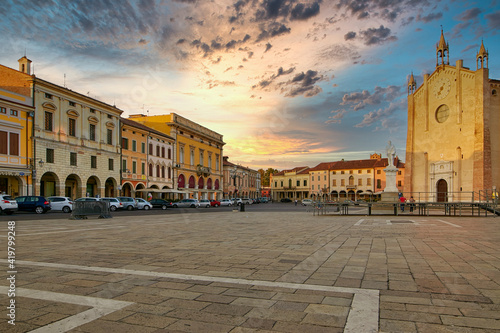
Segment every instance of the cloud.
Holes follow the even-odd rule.
[[[349,94],[345,94],[342,99],[341,105],[354,105],[352,110],[356,111],[360,110],[364,108],[368,105],[376,105],[380,104],[385,101],[392,101],[401,96],[401,86],[389,86],[385,88],[376,86],[373,94],[364,89],[362,92],[354,92]]]
[[[485,17],[488,21],[488,27],[493,30],[497,30],[500,29],[500,11],[496,11],[496,12],[489,14],[485,15]]]
[[[351,31],[347,33],[344,36],[344,40],[346,40],[346,41],[354,39],[356,36],[356,32]]]
[[[290,90],[284,95],[287,97],[294,97],[302,94],[306,97],[311,97],[316,95],[323,91],[321,88],[315,85],[315,83],[325,78],[323,75],[318,75],[318,71],[308,70],[307,72],[298,74],[290,81],[287,82],[287,86],[291,86]]]
[[[330,112],[334,114],[334,115],[329,117],[328,120],[325,121],[326,124],[336,123],[340,124],[342,119],[344,118],[344,115],[348,112],[344,109],[339,109],[341,110],[335,110]]]
[[[378,28],[370,28],[366,30],[360,32],[360,34],[364,40],[364,44],[369,46],[372,45],[382,44],[386,42],[392,42],[397,40],[397,37],[393,36],[390,36],[391,32],[390,28],[387,28],[382,25]]]
[[[440,20],[443,16],[444,15],[440,12],[438,13],[431,13],[425,16],[421,16],[419,13],[417,16],[416,21],[420,21],[426,23],[428,23],[435,20]]]
[[[291,19],[294,20],[306,20],[319,14],[320,10],[320,6],[318,2],[316,2],[307,7],[301,3],[298,4],[292,9],[291,14]]]
[[[262,88],[266,88],[268,86],[279,77],[285,75],[291,74],[295,69],[294,67],[287,69],[289,70],[284,70],[281,66],[277,72],[278,73],[272,75],[268,78],[261,80],[258,85],[256,85],[252,86],[252,89]]]
[[[466,21],[473,20],[477,19],[482,12],[481,9],[477,8],[473,8],[465,11],[461,14],[458,16],[458,20],[462,21]]]
[[[378,121],[388,117],[392,115],[397,111],[401,109],[405,105],[405,101],[401,101],[399,102],[392,103],[386,108],[382,109],[382,108],[375,111],[372,111],[364,115],[362,122],[355,125],[354,127],[359,128],[365,127],[369,126]]]
[[[288,34],[291,32],[291,28],[286,27],[284,24],[275,22],[271,22],[266,28],[261,27],[261,32],[258,36],[256,40],[256,42],[261,42],[259,41],[270,39],[270,38],[286,34]]]

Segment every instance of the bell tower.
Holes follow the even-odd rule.
[[[436,46],[436,68],[440,65],[449,65],[449,44],[447,44],[444,37],[443,31],[441,28],[441,34],[440,39],[437,45]],[[445,61],[445,56],[446,58],[446,64]]]
[[[409,95],[413,94],[416,90],[416,82],[413,74],[412,72],[408,82],[408,95]]]
[[[476,61],[477,69],[489,68],[488,67],[488,57],[489,55],[487,51],[484,46],[483,41],[481,43],[480,49],[476,56]]]
[[[29,75],[31,75],[31,65],[32,61],[30,60],[25,56],[24,56],[18,60],[19,64],[19,71]]]

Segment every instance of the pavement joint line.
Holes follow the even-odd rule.
[[[133,304],[133,302],[122,301],[85,296],[35,290],[23,288],[16,288],[16,297],[22,297],[70,304],[93,307],[90,309],[31,331],[29,332],[41,333],[62,332],[66,332],[104,316]],[[0,293],[4,294],[8,293],[9,287],[0,286]]]
[[[353,225],[357,226],[361,225],[364,221],[366,219],[361,219]]]
[[[89,228],[81,229],[69,230],[51,231],[41,232],[26,234],[19,234],[18,237],[21,236],[31,236],[47,234],[62,233],[76,232],[94,230],[103,230],[121,228],[125,228],[125,226],[113,226],[115,227],[99,228]],[[2,237],[8,237],[5,235],[0,235]]]
[[[453,227],[462,228],[462,226],[454,224],[450,222],[445,221],[438,219],[437,220],[437,221],[453,226]]]
[[[16,260],[17,265],[37,266],[63,269],[104,272],[128,275],[135,275],[167,278],[191,281],[229,283],[239,285],[246,285],[304,290],[317,291],[347,293],[354,294],[351,306],[344,330],[344,333],[371,333],[378,332],[379,306],[379,290],[315,285],[268,281],[242,279],[183,274],[113,268],[86,266],[41,262]],[[0,259],[0,262],[8,262],[4,259]]]

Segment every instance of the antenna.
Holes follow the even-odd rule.
[[[26,49],[25,47],[24,57],[28,56],[27,55]]]
[[[66,83],[66,73],[64,73],[64,88],[67,88]]]

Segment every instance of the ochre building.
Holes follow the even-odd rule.
[[[418,86],[412,74],[408,84],[408,126],[406,156],[406,169],[405,188],[406,196],[411,195],[418,199],[428,201],[460,201],[483,200],[500,184],[500,81],[489,78],[488,60],[489,55],[482,41],[476,57],[475,69],[464,67],[463,60],[457,60],[454,66],[449,64],[450,48],[442,33],[436,48],[436,68],[432,73],[424,75],[422,84]]]

